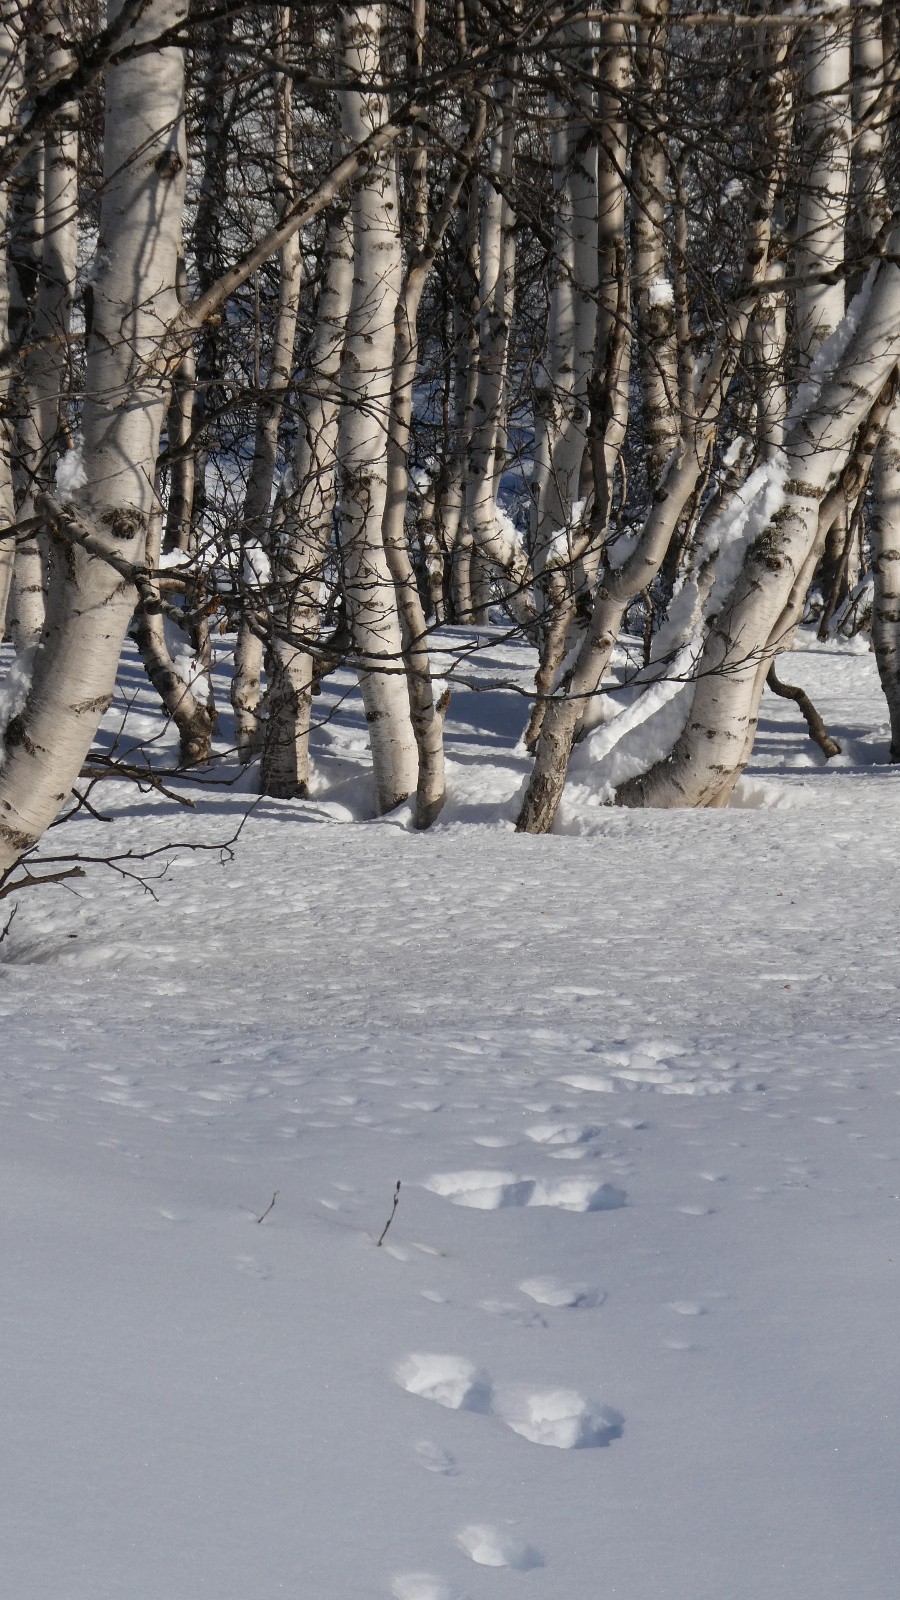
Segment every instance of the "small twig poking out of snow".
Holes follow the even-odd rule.
[[[273,1209],[278,1195],[279,1191],[275,1191],[269,1204],[262,1214],[255,1218],[256,1224],[261,1224]]]
[[[397,1180],[396,1186],[393,1198],[393,1204],[391,1213],[387,1220],[380,1236],[377,1242],[377,1248],[381,1246],[394,1218],[398,1206],[401,1186],[401,1180]]]
[[[81,438],[77,435],[71,448],[60,457],[55,470],[55,488],[59,497],[64,500],[69,499],[73,492],[83,487],[87,481],[83,458],[83,447]]]

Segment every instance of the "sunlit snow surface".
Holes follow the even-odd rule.
[[[18,1600],[542,1600],[888,1600],[898,1572],[900,1101],[897,923],[900,772],[886,766],[886,720],[871,656],[852,647],[802,649],[778,670],[808,688],[846,753],[826,768],[789,704],[766,697],[755,761],[728,811],[640,814],[601,806],[583,764],[552,838],[516,837],[511,826],[528,763],[517,744],[527,713],[528,661],[495,630],[457,676],[448,721],[451,797],[440,824],[419,836],[404,817],[346,826],[368,807],[364,727],[353,699],[318,731],[315,798],[258,806],[226,866],[209,854],[177,854],[152,899],[95,868],[76,886],[24,897],[0,956],[1,1589]],[[115,823],[81,817],[50,835],[47,850],[100,852],[228,838],[251,800],[252,780],[200,792],[195,812],[114,781],[93,788],[90,803]],[[174,748],[129,657],[105,734],[156,736],[154,760],[166,766]],[[342,678],[316,703],[322,719],[350,684]],[[382,1247],[375,1248],[400,1178],[400,1204]]]

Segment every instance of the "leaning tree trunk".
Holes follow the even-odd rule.
[[[686,727],[666,759],[622,787],[616,802],[632,806],[699,806],[723,804],[749,757],[767,665],[794,627],[810,576],[806,568],[816,544],[823,506],[900,355],[900,267],[894,264],[900,244],[900,230],[895,230],[888,243],[888,259],[880,267],[861,314],[859,328],[832,373],[826,375],[808,408],[792,423],[786,443],[788,473],[783,507],[748,549],[741,574],[710,629],[697,669],[697,681]]]
[[[353,192],[351,207],[354,248],[354,283],[341,371],[342,403],[338,451],[341,476],[341,540],[343,579],[372,751],[377,812],[387,812],[415,791],[418,773],[417,748],[411,721],[397,604],[382,535],[387,489],[387,460],[394,350],[394,313],[403,279],[395,157],[388,154],[376,157]],[[342,12],[342,85],[339,91],[343,134],[349,145],[358,145],[388,118],[384,94],[372,86],[380,76],[385,12],[381,5],[360,5]]]
[[[153,364],[161,333],[177,314],[176,275],[186,168],[183,112],[184,62],[182,50],[171,47],[122,52],[108,68],[105,98],[104,174],[94,290],[93,325],[88,344],[83,423],[83,485],[72,490],[68,509],[56,516],[57,537],[67,537],[67,580],[44,630],[24,706],[4,730],[6,753],[0,776],[0,872],[9,868],[44,833],[72,789],[99,722],[111,700],[122,641],[135,604],[135,587],[121,572],[142,561],[155,499],[155,467],[168,384]],[[165,30],[179,28],[186,18],[185,0],[148,0],[136,24],[125,33],[126,45],[148,46]],[[84,539],[97,551],[109,551],[116,564],[85,548]]]
[[[627,607],[655,579],[679,523],[700,481],[733,370],[745,340],[755,300],[753,285],[765,275],[771,205],[762,203],[754,220],[745,268],[745,281],[751,293],[733,307],[717,348],[708,360],[697,400],[697,415],[686,438],[682,440],[656,492],[636,546],[618,568],[610,565],[602,577],[589,625],[558,690],[547,705],[534,767],[516,825],[518,831],[541,833],[551,830],[562,795],[572,748],[580,728],[587,732],[595,720],[591,713],[610,662]]]

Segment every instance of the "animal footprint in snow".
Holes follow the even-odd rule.
[[[426,1470],[437,1475],[446,1476],[454,1476],[459,1474],[455,1459],[452,1454],[435,1443],[429,1440],[422,1440],[415,1446],[415,1454],[421,1466]]]
[[[443,1579],[427,1573],[396,1574],[392,1579],[390,1591],[396,1600],[460,1600],[455,1591]]]
[[[235,1270],[243,1275],[263,1280],[269,1279],[271,1275],[266,1267],[261,1264],[253,1257],[249,1255],[239,1255],[234,1258]]]
[[[615,1410],[585,1398],[575,1391],[557,1388],[544,1390],[508,1389],[495,1395],[494,1410],[510,1429],[535,1444],[563,1449],[604,1447],[622,1435],[625,1419]]]
[[[569,1283],[551,1276],[545,1276],[522,1281],[519,1285],[519,1290],[538,1304],[554,1308],[572,1308],[585,1309],[599,1307],[606,1298],[605,1291],[580,1283]]]
[[[526,1136],[535,1143],[554,1146],[577,1146],[587,1143],[602,1131],[601,1127],[594,1125],[555,1123],[539,1123],[525,1129]]]
[[[516,1303],[497,1299],[488,1299],[478,1302],[480,1309],[491,1315],[511,1321],[521,1326],[546,1328],[548,1325],[545,1318],[538,1313],[523,1312],[522,1308]]]
[[[532,1547],[520,1544],[503,1531],[488,1525],[471,1525],[462,1529],[457,1537],[457,1542],[474,1563],[492,1567],[506,1567],[521,1571],[530,1570],[544,1565],[542,1554]]]
[[[515,1387],[494,1390],[490,1376],[463,1358],[438,1354],[413,1353],[395,1368],[396,1381],[409,1393],[447,1407],[495,1415],[514,1432],[536,1444],[563,1449],[603,1447],[621,1436],[625,1420],[618,1412],[572,1390],[558,1388],[537,1390]]]
[[[412,1353],[395,1368],[397,1382],[409,1393],[434,1402],[450,1409],[460,1409],[484,1413],[490,1411],[492,1386],[490,1376],[463,1358],[445,1355]]]
[[[486,1170],[471,1170],[462,1172],[432,1174],[422,1186],[454,1204],[478,1209],[491,1210],[510,1207],[541,1206],[581,1213],[622,1208],[627,1202],[627,1193],[613,1185],[587,1177],[572,1177],[553,1182],[545,1182],[502,1171]]]

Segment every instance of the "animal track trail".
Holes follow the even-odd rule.
[[[614,1185],[584,1176],[576,1176],[552,1182],[546,1182],[504,1171],[488,1170],[468,1170],[459,1172],[433,1174],[424,1180],[422,1187],[456,1205],[485,1210],[494,1210],[512,1207],[546,1207],[579,1213],[619,1209],[627,1204],[627,1193]]]
[[[558,1387],[494,1386],[490,1374],[462,1357],[431,1353],[412,1353],[397,1365],[394,1378],[410,1394],[454,1410],[465,1410],[496,1417],[515,1433],[534,1444],[566,1450],[605,1447],[622,1435],[625,1420],[619,1412],[574,1390]]]

